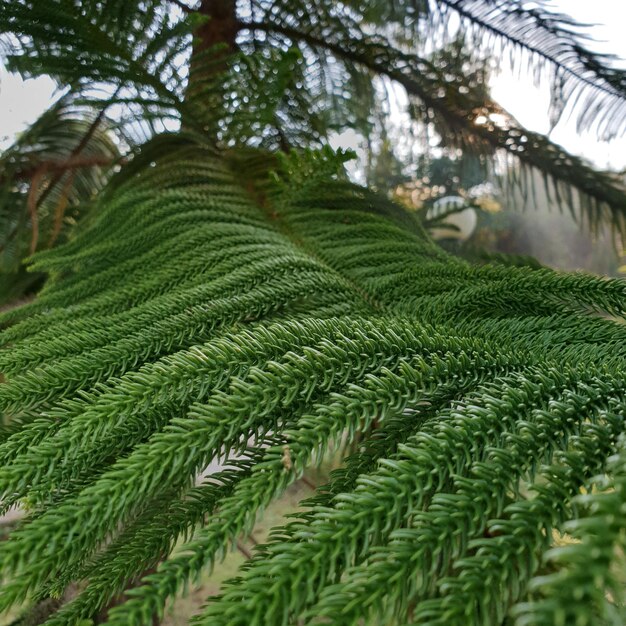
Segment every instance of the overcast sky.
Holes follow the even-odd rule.
[[[51,80],[45,77],[24,82],[16,76],[7,74],[0,68],[0,148],[7,145],[17,132],[21,131],[49,105],[54,92],[54,85]],[[592,46],[598,51],[616,55],[625,61],[619,65],[626,68],[626,39],[623,26],[626,22],[626,0],[552,0],[552,4],[556,10],[567,13],[580,22],[594,24],[589,31],[596,41]],[[548,87],[536,88],[531,81],[521,80],[506,69],[492,80],[492,93],[495,99],[515,116],[522,124],[535,131],[546,133],[549,129],[547,113],[549,100]],[[582,155],[591,160],[599,167],[626,168],[626,137],[607,143],[598,142],[592,134],[579,136],[576,131],[574,121],[563,120],[550,136],[571,152]]]

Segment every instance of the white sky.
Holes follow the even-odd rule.
[[[56,87],[50,78],[44,77],[23,81],[17,74],[8,74],[0,64],[0,149],[6,147],[11,141],[15,134],[22,131],[40,115],[49,106]]]
[[[0,68],[0,149],[5,146],[49,105],[54,92],[54,83],[46,77],[25,81],[14,75],[9,75]],[[570,15],[580,23],[595,24],[588,32],[598,42],[593,44],[593,48],[601,52],[613,54],[625,60],[622,66],[626,68],[626,38],[623,33],[626,20],[626,0],[552,0],[552,6],[557,10]],[[544,133],[549,131],[547,112],[549,100],[548,85],[536,89],[531,80],[521,80],[507,69],[492,80],[492,93],[495,99],[529,129]],[[580,136],[576,132],[574,120],[563,120],[550,137],[570,151],[590,159],[599,167],[626,168],[626,136],[609,143],[601,143],[591,134]]]

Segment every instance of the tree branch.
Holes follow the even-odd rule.
[[[506,39],[510,42],[532,54],[536,55],[551,63],[561,71],[571,76],[592,88],[595,88],[613,96],[624,97],[624,91],[616,86],[604,76],[594,71],[595,75],[602,80],[604,84],[593,81],[592,79],[581,74],[557,59],[556,56],[526,42],[522,39],[501,29],[476,15],[464,8],[458,0],[439,0],[456,12],[462,18],[464,18],[499,37]],[[570,45],[574,49],[577,44],[573,41]],[[558,36],[557,32],[551,31],[556,36]],[[578,54],[582,51],[578,49]],[[549,28],[544,25],[543,28]]]
[[[112,164],[115,160],[114,158],[102,156],[82,157],[71,157],[65,160],[51,161],[40,161],[35,166],[18,170],[11,175],[10,180],[31,180],[40,168],[45,167],[47,172],[64,173],[69,170],[73,170],[97,166],[107,166]],[[7,183],[7,177],[1,177],[0,184]],[[121,159],[120,163],[125,162]]]
[[[31,256],[35,251],[38,243],[39,233],[39,229],[37,209],[37,192],[41,180],[47,171],[45,165],[39,167],[33,176],[30,186],[27,199],[27,209],[30,215],[32,235],[31,234],[30,252]]]
[[[518,123],[513,116],[488,97],[479,99],[470,93],[462,94],[454,85],[443,79],[436,81],[442,72],[426,59],[413,55],[407,55],[377,40],[352,40],[345,46],[327,36],[323,37],[310,32],[302,31],[290,26],[266,21],[241,23],[242,28],[255,29],[284,36],[295,41],[303,42],[315,48],[326,50],[343,60],[358,64],[374,73],[387,77],[403,86],[409,95],[417,98],[428,108],[437,112],[438,116],[467,147],[472,144],[493,150],[501,149],[516,157],[524,164],[539,168],[557,181],[574,187],[596,201],[608,204],[621,229],[626,229],[626,193],[619,181],[606,174],[593,170],[580,159],[551,142],[547,137],[527,130]],[[477,124],[478,111],[500,114],[505,121],[501,124],[490,123]],[[369,51],[358,50],[358,44],[369,46]],[[443,97],[438,97],[438,93],[443,88]],[[522,136],[524,144],[518,145]]]

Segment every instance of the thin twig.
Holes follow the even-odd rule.
[[[236,541],[236,545],[238,549],[246,558],[246,559],[250,559],[252,558],[252,554],[241,541]]]
[[[64,160],[48,161],[40,161],[33,167],[16,171],[12,175],[12,179],[27,180],[31,179],[42,166],[46,167],[48,172],[59,172],[63,173],[68,170],[72,170],[97,166],[104,166],[111,165],[116,159],[111,157],[99,156],[94,156],[90,157],[70,157]],[[0,185],[5,182],[5,178],[0,178]]]
[[[64,185],[54,213],[54,222],[52,231],[48,243],[48,248],[51,248],[54,244],[61,230],[63,219],[69,200],[69,194],[73,183],[75,171],[70,171],[67,179]]]
[[[300,480],[311,489],[314,491],[317,489],[316,485],[305,476],[302,476]]]

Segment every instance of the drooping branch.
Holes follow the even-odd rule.
[[[66,180],[62,188],[54,213],[54,220],[52,230],[47,245],[50,249],[55,243],[61,231],[63,221],[68,204],[71,189],[74,182],[75,172],[74,170],[70,170]]]
[[[626,76],[621,72],[613,72],[599,66],[596,56],[583,50],[578,42],[573,39],[573,34],[553,23],[548,22],[548,18],[563,21],[565,16],[550,15],[528,8],[522,13],[519,9],[511,10],[515,18],[514,29],[509,30],[503,25],[508,13],[499,8],[498,20],[494,22],[486,17],[484,5],[490,3],[480,3],[479,7],[483,11],[473,11],[466,7],[467,2],[460,0],[437,0],[453,10],[461,17],[500,38],[509,42],[535,56],[542,58],[560,71],[588,86],[614,96],[626,97]],[[562,40],[561,46],[552,46],[548,49],[536,43],[532,43],[517,33],[521,32],[519,21],[525,17],[528,23],[535,23],[534,35],[537,29],[541,29]],[[575,58],[581,66],[575,69],[565,61],[566,57],[570,61]],[[582,71],[593,72],[594,77],[584,75]],[[491,13],[495,13],[495,7],[491,7]]]
[[[39,227],[37,209],[37,191],[38,191],[41,179],[45,176],[46,170],[45,166],[41,166],[35,173],[32,179],[29,190],[27,200],[27,209],[30,217],[32,234],[31,235],[31,241],[29,250],[31,255],[35,252],[38,243],[39,233]]]
[[[576,24],[567,16],[546,10],[538,2],[536,7],[528,7],[518,0],[507,2],[468,0],[438,0],[432,5],[443,14],[455,12],[464,27],[479,34],[478,48],[484,47],[480,41],[488,40],[486,48],[491,47],[492,39],[498,40],[503,48],[507,47],[516,52],[526,53],[529,63],[537,69],[546,66],[552,70],[550,115],[552,124],[556,124],[566,109],[576,113],[578,131],[594,127],[597,136],[607,141],[621,135],[626,127],[626,71],[610,66],[611,56],[595,53],[586,48],[586,37],[575,30]],[[510,59],[522,60],[523,56],[516,55]]]
[[[582,159],[571,154],[542,135],[524,129],[514,117],[492,100],[476,93],[470,88],[467,93],[462,93],[442,75],[442,71],[427,59],[400,52],[380,38],[352,39],[344,44],[331,36],[325,36],[286,24],[266,21],[241,22],[241,28],[255,29],[307,44],[314,49],[328,51],[341,60],[357,64],[378,75],[387,77],[403,86],[409,95],[417,99],[428,109],[434,111],[457,143],[463,147],[487,151],[501,149],[517,158],[524,164],[540,169],[561,184],[572,186],[597,203],[604,203],[610,207],[614,221],[621,230],[626,229],[626,191],[616,178],[588,167]],[[600,216],[597,205],[591,220],[595,223]],[[487,123],[479,123],[483,116]],[[497,117],[497,123],[491,120]]]
[[[80,141],[72,151],[67,160],[70,161],[80,155],[91,139],[104,118],[106,111],[111,103],[111,101],[104,103],[104,104],[85,133]],[[65,173],[65,168],[55,174],[37,202],[37,206],[40,206],[52,190],[60,181]],[[120,84],[110,100],[115,100],[122,89],[123,84]]]

